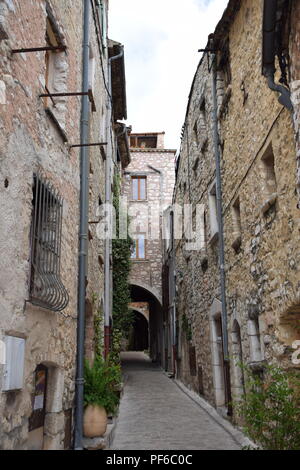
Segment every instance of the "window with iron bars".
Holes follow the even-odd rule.
[[[62,219],[63,207],[63,202],[58,193],[52,186],[39,175],[34,175],[33,196],[33,213],[31,233],[31,270],[30,293],[30,301],[34,304],[55,311],[62,311],[68,304],[69,300],[69,296],[60,278],[61,252]]]

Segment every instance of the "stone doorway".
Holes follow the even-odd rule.
[[[35,371],[34,376],[34,389],[32,397],[32,411],[31,415],[29,419],[29,425],[28,446],[29,450],[42,450],[44,443],[44,429],[46,410],[47,389],[48,377],[48,368],[43,365],[38,365]]]
[[[46,361],[36,367],[34,372],[32,402],[32,411],[29,420],[29,431],[27,445],[28,450],[47,450],[62,449],[64,444],[65,432],[65,426],[61,423],[65,423],[66,419],[63,407],[64,377],[63,369],[56,364]]]

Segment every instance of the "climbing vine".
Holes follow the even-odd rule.
[[[185,333],[187,341],[192,341],[192,329],[189,321],[185,313],[184,315],[183,313],[181,325],[182,327],[182,331]]]
[[[131,300],[129,282],[129,277],[131,266],[131,256],[132,240],[128,234],[126,239],[119,239],[119,232],[120,210],[119,206],[120,196],[120,175],[115,173],[114,182],[114,192],[113,203],[116,214],[116,236],[112,242],[113,277],[113,327],[112,350],[112,354],[118,354],[121,348],[121,336],[128,337],[129,331],[133,321],[133,311],[128,307]]]

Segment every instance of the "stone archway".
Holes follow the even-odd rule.
[[[131,284],[131,298],[133,303],[147,303],[149,311],[149,346],[150,358],[155,362],[161,364],[163,357],[163,315],[161,299],[159,293],[152,287],[133,280]]]

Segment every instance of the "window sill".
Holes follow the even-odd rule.
[[[131,259],[132,262],[136,263],[140,263],[147,262],[148,264],[149,260],[150,259]]]
[[[132,203],[144,203],[149,202],[148,199],[140,200],[131,199],[129,202]]]
[[[261,212],[264,216],[272,206],[276,203],[277,197],[277,193],[273,193],[263,204],[261,207]]]
[[[46,106],[45,111],[46,113],[52,122],[55,126],[60,135],[65,143],[68,142],[68,139],[66,134],[64,130],[55,116],[51,108],[47,107]]]

